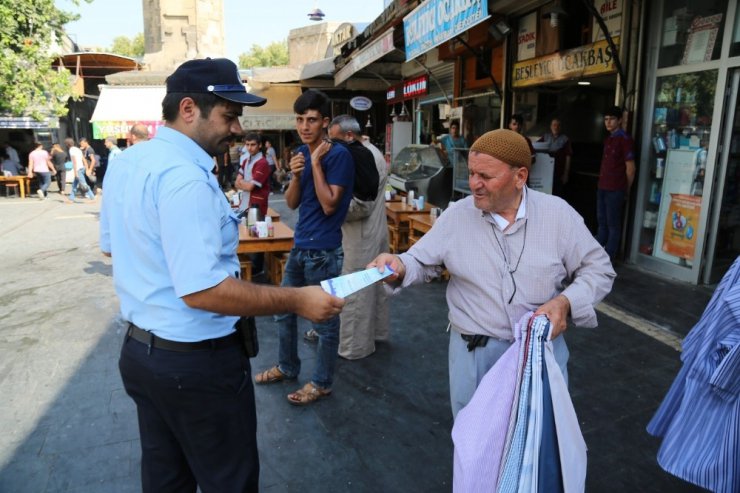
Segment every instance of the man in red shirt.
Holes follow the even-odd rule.
[[[247,153],[242,159],[235,185],[235,188],[240,191],[242,196],[240,208],[242,210],[257,205],[263,218],[267,213],[268,205],[268,201],[270,190],[269,182],[270,174],[270,168],[268,162],[264,157],[260,149],[260,138],[258,134],[254,133],[248,133],[244,139]]]
[[[619,247],[621,233],[623,204],[626,196],[632,185],[635,175],[635,163],[633,147],[633,139],[622,128],[622,108],[615,106],[605,111],[604,120],[606,130],[611,134],[605,139],[598,184],[597,197],[597,216],[598,228],[596,239],[604,247],[610,258],[614,259]]]

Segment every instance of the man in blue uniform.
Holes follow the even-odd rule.
[[[250,364],[235,328],[241,316],[266,315],[284,311],[286,307],[311,320],[320,322],[337,316],[344,302],[323,292],[319,287],[288,289],[257,285],[238,280],[238,219],[233,213],[211,171],[214,155],[225,152],[230,138],[242,132],[239,121],[243,106],[261,106],[266,100],[246,93],[234,63],[224,58],[186,61],[167,80],[167,94],[162,103],[164,124],[153,139],[135,146],[120,155],[106,178],[106,194],[101,211],[100,245],[104,254],[112,256],[115,287],[120,300],[121,314],[128,324],[119,364],[125,389],[137,405],[142,453],[142,484],[144,492],[182,491],[257,492],[259,469],[256,441],[256,416]]]

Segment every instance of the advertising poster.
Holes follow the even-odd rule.
[[[527,60],[535,57],[536,51],[536,37],[537,13],[534,12],[522,18],[519,22],[519,27],[517,37],[517,61]]]
[[[537,152],[535,162],[530,169],[528,184],[529,188],[552,195],[554,167],[554,158],[545,152]],[[539,143],[533,143],[536,150]]]
[[[688,260],[693,260],[695,253],[696,240],[701,208],[701,197],[682,194],[671,194],[671,201],[665,221],[663,233],[662,250],[671,255]]]
[[[623,4],[623,0],[595,0],[594,6],[604,20],[609,33],[612,37],[621,35],[621,31]],[[603,32],[597,22],[593,20],[592,37],[592,43],[606,38]]]

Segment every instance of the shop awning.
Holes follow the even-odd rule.
[[[166,86],[122,86],[100,85],[100,95],[91,119],[94,139],[103,139],[107,137],[125,138],[131,126],[136,123],[144,123],[149,129],[150,135],[154,135],[158,127],[163,125],[162,116],[162,101],[166,93]]]
[[[393,27],[380,37],[354,55],[334,76],[335,85],[338,86],[358,71],[374,62],[389,53],[395,50],[393,39]]]
[[[314,62],[305,64],[302,69],[300,75],[300,80],[305,80],[320,76],[332,76],[335,70],[334,57],[330,57]]]
[[[268,101],[262,107],[244,107],[243,114],[240,118],[241,125],[245,131],[284,130],[295,130],[295,115],[293,109],[294,101],[303,93],[299,85],[271,85],[261,89],[254,89],[249,92],[264,98]]]
[[[118,86],[100,85],[101,93],[91,119],[92,122],[115,121],[158,121],[162,119],[162,101],[166,93],[166,86]]]

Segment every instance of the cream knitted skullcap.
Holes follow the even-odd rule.
[[[531,151],[527,140],[521,135],[511,130],[505,129],[497,129],[484,134],[476,140],[470,148],[470,152],[476,152],[488,155],[500,160],[511,166],[518,167],[524,167],[529,170],[531,166]]]

